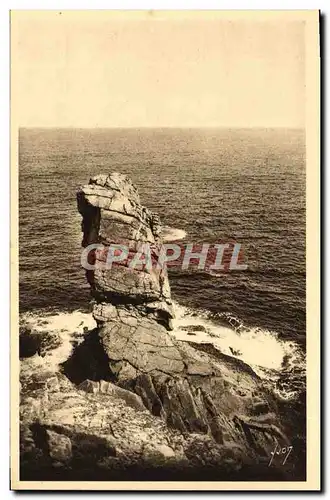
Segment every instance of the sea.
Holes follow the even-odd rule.
[[[84,325],[93,326],[89,303],[90,294],[80,262],[81,250],[81,218],[76,207],[76,193],[79,186],[87,184],[90,177],[100,173],[122,172],[130,177],[138,189],[143,204],[158,214],[170,240],[196,244],[235,241],[241,245],[247,270],[216,273],[208,270],[169,268],[170,285],[176,313],[174,335],[179,339],[197,342],[210,342],[223,352],[238,357],[252,366],[259,375],[278,381],[284,369],[304,369],[306,328],[305,233],[306,210],[305,199],[305,131],[300,129],[253,129],[199,128],[183,129],[164,128],[106,129],[49,129],[21,129],[19,135],[19,286],[20,316],[36,329],[63,330],[71,331]],[[283,397],[294,397],[295,391],[287,385],[279,391]]]

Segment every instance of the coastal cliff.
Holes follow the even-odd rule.
[[[290,443],[276,398],[249,366],[236,358],[223,354],[210,344],[177,341],[173,328],[174,312],[166,267],[154,265],[162,254],[162,226],[157,216],[141,205],[137,190],[125,175],[114,173],[94,177],[77,192],[78,209],[82,217],[83,248],[95,247],[88,255],[89,268],[85,274],[91,290],[93,314],[97,327],[72,337],[42,335],[21,329],[21,479],[150,480],[154,479],[229,480],[283,480],[290,464],[270,459],[277,446],[287,449]],[[109,269],[106,263],[113,245],[128,249],[127,258],[118,260]],[[150,266],[146,261],[139,263],[146,244],[149,249]]]

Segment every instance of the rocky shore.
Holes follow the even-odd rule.
[[[177,341],[172,332],[174,315],[167,271],[163,268],[139,266],[132,269],[125,261],[106,269],[104,251],[91,253],[93,268],[85,273],[91,290],[93,315],[98,327],[75,336],[42,335],[22,327],[20,337],[21,422],[20,459],[22,480],[259,480],[294,480],[294,465],[290,459],[283,465],[283,458],[271,460],[274,448],[289,448],[292,439],[276,398],[249,366],[236,358],[223,354],[211,345]],[[101,243],[106,249],[112,244],[125,244],[133,255],[138,253],[142,244],[148,243],[152,249],[152,258],[157,258],[161,250],[162,230],[158,217],[142,206],[136,188],[125,175],[115,173],[95,176],[77,192],[78,210],[82,216],[83,246]]]

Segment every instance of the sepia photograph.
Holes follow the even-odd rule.
[[[316,490],[320,489],[319,228],[319,90],[320,24],[318,11],[175,11],[17,10],[11,12],[11,389],[11,488],[15,490],[149,490],[282,490]]]

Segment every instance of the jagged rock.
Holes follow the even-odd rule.
[[[152,378],[146,374],[140,374],[136,379],[135,392],[140,395],[145,406],[149,410],[155,415],[160,416],[166,415],[163,409],[162,403],[154,387]]]
[[[161,445],[157,447],[156,448],[147,444],[144,448],[143,451],[143,458],[146,459],[151,462],[158,465],[163,462],[169,459],[172,459],[176,457],[175,453],[172,448],[166,445]]]
[[[83,217],[83,246],[93,243],[103,243],[105,251],[95,253],[95,268],[87,274],[94,302],[94,316],[98,323],[98,339],[109,360],[109,368],[118,385],[123,385],[139,395],[148,410],[184,432],[198,432],[210,434],[216,442],[223,444],[222,415],[230,416],[247,406],[241,395],[242,389],[236,391],[224,390],[224,368],[228,369],[234,358],[223,358],[222,363],[211,359],[209,355],[197,355],[196,351],[171,338],[168,331],[173,315],[168,279],[166,269],[140,267],[132,269],[128,260],[107,270],[104,266],[110,243],[129,245],[130,254],[138,255],[138,243],[142,245],[147,242],[151,244],[155,257],[161,253],[161,226],[159,218],[141,205],[136,189],[127,177],[120,174],[95,176],[87,186],[82,187],[78,193],[78,208]],[[247,376],[243,361],[238,367]],[[193,327],[198,331],[204,331],[204,327]]]
[[[258,415],[263,414],[267,414],[270,410],[269,405],[267,401],[257,400],[253,402],[253,405],[251,409],[252,414]]]
[[[62,435],[50,430],[47,430],[49,453],[50,457],[55,460],[59,462],[64,462],[69,461],[72,457],[72,447],[70,439],[66,435]]]
[[[97,303],[112,303],[111,296],[116,297],[116,303],[122,301],[136,303],[145,303],[154,302],[154,310],[158,312],[166,325],[167,319],[173,317],[168,280],[166,270],[154,266],[150,269],[140,266],[128,267],[128,263],[122,262],[112,265],[111,269],[106,269],[104,264],[108,254],[107,250],[111,243],[128,246],[131,257],[138,256],[138,248],[144,243],[150,243],[151,258],[157,258],[161,248],[159,243],[160,225],[157,217],[140,204],[139,197],[136,189],[128,178],[124,175],[115,173],[109,176],[102,175],[92,178],[89,184],[81,188],[77,194],[78,208],[83,217],[82,227],[84,232],[83,247],[93,243],[101,243],[105,245],[105,251],[94,251],[95,266],[94,270],[86,273],[90,284],[92,293]],[[100,322],[108,319],[100,314],[100,310],[96,308],[95,319]]]
[[[128,406],[134,408],[138,411],[145,411],[146,409],[141,399],[138,395],[133,393],[118,386],[108,381],[102,380],[99,382],[88,380],[83,381],[78,387],[78,388],[85,391],[89,393],[96,394],[100,393],[103,394],[108,394],[114,397],[124,400]]]
[[[142,206],[136,189],[128,178],[121,174],[101,175],[92,178],[77,194],[78,208],[82,216],[83,247],[93,243],[103,244],[105,251],[91,253],[96,269],[85,272],[91,291],[96,329],[86,334],[84,340],[63,360],[62,350],[59,365],[54,364],[62,345],[46,341],[54,351],[52,370],[48,368],[47,357],[35,356],[41,344],[31,343],[30,332],[24,334],[30,344],[23,349],[21,372],[21,480],[59,479],[58,468],[66,479],[75,480],[168,479],[201,479],[205,477],[214,480],[242,479],[241,471],[269,457],[276,443],[288,443],[274,397],[264,389],[259,378],[247,364],[236,358],[222,354],[210,344],[198,344],[177,341],[170,333],[174,314],[166,269],[144,266],[133,269],[129,266],[130,259],[135,258],[144,243],[150,242],[152,262],[161,252],[161,225],[158,217]],[[104,265],[110,243],[129,245],[129,258],[106,270]],[[272,478],[273,471],[266,465],[261,476]]]
[[[32,356],[36,354],[43,357],[50,351],[58,347],[61,343],[59,336],[55,334],[49,334],[48,332],[44,332],[40,333],[34,332],[26,325],[22,325],[20,328],[19,339],[19,354],[20,358],[27,358]]]
[[[87,379],[79,385],[78,388],[85,391],[93,394],[97,394],[99,391],[99,382],[97,382],[90,380]]]
[[[99,331],[100,341],[109,359],[116,361],[123,360],[129,362],[134,368],[143,373],[158,371],[171,374],[178,373],[182,373],[184,369],[184,364],[180,353],[169,336],[165,327],[154,321],[142,316],[135,327],[122,323],[120,319],[116,321],[109,321],[102,326]],[[118,377],[120,380],[120,373]]]

